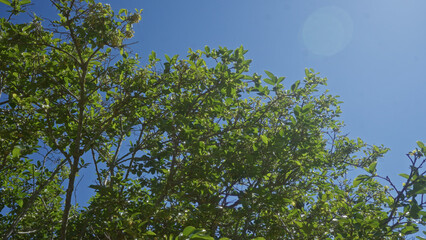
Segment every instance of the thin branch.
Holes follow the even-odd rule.
[[[40,185],[40,187],[34,192],[32,194],[29,199],[25,202],[21,210],[17,215],[15,219],[4,235],[2,240],[6,240],[10,238],[13,233],[14,233],[15,229],[24,216],[26,212],[30,209],[37,198],[47,185],[51,183],[62,168],[62,166],[68,161],[65,159],[61,161],[61,162],[56,168],[47,181]]]
[[[101,176],[98,169],[98,166],[95,155],[93,148],[91,150],[93,161],[94,163],[97,176],[97,178],[100,185],[102,182]]]

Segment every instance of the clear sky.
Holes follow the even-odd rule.
[[[342,102],[342,119],[346,124],[344,131],[352,138],[360,137],[369,144],[384,145],[392,150],[378,163],[379,173],[398,179],[397,173],[408,172],[408,160],[404,155],[415,148],[417,140],[426,141],[426,73],[423,72],[426,66],[426,0],[306,0],[302,1],[292,0],[210,0],[102,0],[117,10],[121,8],[134,9],[143,9],[142,22],[134,27],[135,33],[134,41],[139,42],[131,47],[145,59],[152,50],[157,51],[157,56],[180,54],[184,58],[188,49],[203,49],[206,44],[215,49],[220,46],[236,48],[242,45],[249,50],[246,56],[253,60],[251,71],[263,74],[263,70],[268,70],[279,76],[287,76],[285,82],[289,87],[293,81],[304,78],[304,67],[312,68],[328,79],[328,87],[333,95],[340,95]],[[49,0],[33,0],[34,4],[31,8],[41,16],[52,16]],[[5,6],[0,6],[0,14],[5,14]]]

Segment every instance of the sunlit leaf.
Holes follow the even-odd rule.
[[[0,3],[3,3],[9,6],[11,6],[11,3],[7,0],[0,0]]]

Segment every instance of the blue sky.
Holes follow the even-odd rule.
[[[250,71],[261,73],[266,69],[280,76],[286,76],[287,87],[293,82],[304,77],[304,67],[312,68],[328,79],[328,87],[333,95],[340,95],[342,102],[342,119],[346,124],[345,131],[353,138],[360,137],[369,144],[384,145],[392,150],[378,163],[379,173],[397,178],[397,174],[408,170],[408,160],[404,155],[416,147],[416,141],[426,141],[426,100],[425,96],[426,84],[426,74],[422,73],[426,65],[426,13],[426,2],[422,0],[364,0],[352,1],[312,0],[300,1],[278,0],[258,1],[251,0],[215,1],[186,0],[182,1],[162,0],[158,1],[144,0],[122,1],[110,0],[105,2],[110,4],[114,9],[125,8],[131,9],[140,8],[144,9],[142,22],[134,27],[136,44],[133,49],[145,57],[153,50],[157,52],[157,56],[178,54],[185,57],[188,48],[203,49],[206,44],[212,47],[223,46],[234,48],[242,45],[249,50],[247,57],[254,60]]]
[[[223,0],[207,1],[147,1],[106,1],[114,8],[144,8],[142,23],[135,26],[135,38],[138,42],[133,48],[144,56],[153,50],[157,52],[157,56],[177,54],[184,56],[188,48],[201,49],[206,45],[212,47],[223,46],[234,48],[242,45],[249,50],[247,57],[253,59],[251,71],[261,73],[266,69],[280,76],[286,76],[287,87],[293,82],[304,77],[304,67],[312,68],[328,79],[328,87],[332,94],[341,96],[343,113],[342,118],[346,124],[345,131],[353,138],[360,137],[370,144],[383,144],[392,150],[378,163],[379,173],[399,178],[397,174],[408,170],[408,160],[404,154],[414,149],[418,140],[426,141],[426,100],[425,96],[426,84],[426,74],[422,73],[426,65],[426,28],[425,1],[405,0],[374,0],[345,1],[317,0],[295,1],[278,0],[262,1],[239,0],[227,1]]]
[[[287,76],[285,82],[289,87],[293,81],[304,78],[304,68],[312,68],[328,79],[328,87],[333,95],[339,95],[342,102],[342,120],[347,124],[344,130],[352,138],[360,137],[369,144],[383,144],[392,150],[378,163],[379,174],[399,178],[396,174],[408,171],[408,160],[404,154],[415,148],[417,140],[426,141],[426,75],[423,71],[426,65],[426,13],[426,0],[359,0],[355,1],[343,0],[307,0],[301,1],[279,0],[258,1],[250,0],[216,0],[212,1],[190,0],[120,0],[103,0],[117,10],[121,8],[134,9],[144,8],[142,22],[134,27],[135,33],[134,41],[139,42],[131,47],[145,59],[152,50],[156,51],[158,56],[178,54],[184,58],[188,49],[203,49],[206,44],[215,49],[220,46],[236,48],[242,45],[249,50],[246,56],[253,60],[251,71],[263,74],[263,70],[268,70],[279,76]],[[47,0],[34,0],[34,4],[31,8],[41,16],[52,16],[50,4]],[[0,14],[5,14],[5,6],[0,6]]]

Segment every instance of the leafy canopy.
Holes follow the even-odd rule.
[[[162,62],[153,51],[144,65],[139,56],[131,52],[127,40],[133,37],[132,25],[141,20],[141,10],[131,13],[123,9],[116,14],[108,4],[97,3],[91,0],[50,0],[57,12],[57,20],[47,21],[36,15],[28,23],[14,23],[13,19],[26,8],[28,1],[2,1],[11,7],[9,19],[0,18],[0,119],[2,127],[0,136],[0,229],[3,239],[42,239],[46,238],[73,239],[214,239],[398,239],[418,231],[418,224],[424,225],[425,215],[424,210],[425,178],[423,170],[425,147],[420,141],[417,150],[407,155],[411,162],[410,174],[401,174],[407,180],[402,188],[398,188],[386,177],[377,176],[376,161],[388,150],[382,147],[370,146],[359,139],[353,140],[341,133],[339,100],[325,90],[326,80],[310,69],[306,69],[304,79],[287,85],[285,79],[265,70],[266,77],[249,73],[250,61],[243,56],[247,51],[243,47],[233,50],[224,48],[189,51],[187,58],[166,56]],[[79,172],[92,171],[94,195],[83,209],[73,202]],[[352,168],[365,169],[365,173],[351,181],[346,176]],[[390,187],[382,185],[377,179],[383,179]]]

